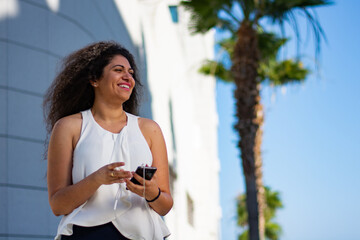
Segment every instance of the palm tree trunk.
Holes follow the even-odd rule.
[[[238,32],[238,40],[234,49],[233,60],[232,73],[235,80],[236,88],[235,93],[237,122],[234,127],[238,131],[240,138],[238,145],[241,151],[241,155],[243,170],[245,178],[246,190],[246,202],[248,214],[249,232],[250,240],[264,240],[265,230],[265,221],[263,211],[265,202],[264,195],[264,188],[262,182],[262,170],[261,149],[262,133],[263,115],[262,106],[260,103],[260,85],[257,79],[257,71],[259,59],[259,53],[256,32],[249,22],[242,22]]]

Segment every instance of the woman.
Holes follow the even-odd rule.
[[[140,84],[133,56],[125,48],[114,42],[97,42],[73,53],[64,60],[63,67],[46,94],[44,104],[47,127],[51,135],[48,147],[48,170],[47,174],[48,184],[49,202],[55,216],[64,215],[59,225],[56,239],[162,239],[170,234],[160,216],[166,215],[172,207],[173,202],[169,189],[169,178],[166,148],[163,136],[159,127],[154,121],[135,116],[138,100],[138,89]],[[134,172],[139,165],[148,165],[158,168],[152,180],[146,180]],[[129,179],[133,177],[141,184],[135,184]]]

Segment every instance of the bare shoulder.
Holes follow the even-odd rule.
[[[152,149],[153,145],[152,143],[156,143],[163,142],[163,135],[160,126],[154,121],[150,119],[144,118],[139,118],[138,121],[140,130],[148,143],[148,144],[151,150]]]
[[[62,118],[57,121],[54,126],[52,132],[51,137],[52,139],[56,139],[60,141],[70,141],[72,145],[73,149],[74,149],[80,137],[82,122],[82,117],[81,113],[77,113],[77,114],[70,115]]]
[[[70,131],[75,131],[79,129],[81,129],[82,119],[81,113],[77,113],[77,114],[70,115],[62,118],[57,121],[54,126],[54,129],[52,130]]]
[[[138,119],[140,130],[148,132],[148,131],[152,132],[155,131],[159,131],[161,132],[160,126],[154,121],[150,119],[144,118],[140,118]]]

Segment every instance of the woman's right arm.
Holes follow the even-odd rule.
[[[75,146],[74,141],[78,140],[81,127],[81,116],[72,115],[61,119],[55,124],[50,139],[48,149],[48,165],[47,176],[49,200],[50,205],[53,212],[56,216],[68,214],[88,200],[102,184],[110,184],[124,181],[123,178],[131,178],[131,172],[119,171],[115,171],[114,168],[124,165],[123,163],[119,162],[106,165],[82,180],[75,184],[72,184],[72,165],[73,151]],[[111,178],[111,172],[115,172],[116,176]]]

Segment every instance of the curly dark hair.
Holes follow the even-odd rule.
[[[117,55],[121,55],[127,59],[134,72],[133,76],[136,84],[129,99],[122,105],[125,111],[133,114],[137,114],[137,109],[139,102],[139,92],[141,85],[137,69],[133,55],[126,49],[116,42],[110,41],[101,41],[87,46],[70,54],[70,55],[63,59],[61,71],[56,77],[46,93],[43,102],[44,115],[48,133],[51,132],[54,125],[60,118],[86,110],[93,106],[95,96],[93,87],[91,86],[90,81],[98,80],[102,76],[104,67]]]

